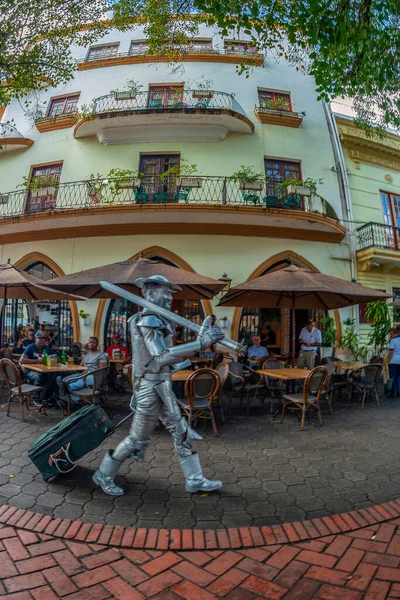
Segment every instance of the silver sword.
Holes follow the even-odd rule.
[[[112,284],[106,281],[99,281],[100,285],[105,289],[134,303],[140,306],[151,310],[170,321],[189,329],[199,334],[201,331],[201,326],[181,316],[153,303],[114,284]],[[245,350],[241,344],[229,338],[225,337],[223,339],[218,341],[218,343],[238,353],[243,353]]]

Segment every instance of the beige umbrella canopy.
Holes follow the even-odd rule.
[[[0,265],[0,300],[13,299],[36,300],[80,300],[85,299],[78,296],[71,295],[66,291],[57,291],[47,286],[47,281],[45,282],[41,279],[23,271],[9,263]]]
[[[233,287],[227,293],[221,300],[218,306],[228,306],[258,308],[287,308],[292,309],[292,363],[294,363],[295,353],[295,309],[335,309],[378,300],[384,300],[390,296],[383,292],[318,272],[317,273],[292,265],[283,269],[275,271]]]
[[[377,300],[384,300],[389,297],[386,293],[328,275],[292,265],[283,269],[275,271],[233,287],[221,299],[219,306],[278,308],[315,309],[334,309]]]
[[[117,297],[100,286],[99,281],[107,281],[139,295],[141,291],[135,286],[134,281],[139,278],[145,278],[155,275],[163,275],[171,282],[178,285],[183,289],[174,294],[175,299],[210,299],[223,289],[225,283],[176,267],[160,262],[144,258],[133,260],[124,261],[89,269],[76,273],[51,280],[48,284],[55,289],[83,295],[88,298],[113,298]]]
[[[13,265],[9,263],[0,265],[0,300],[14,299],[29,300],[79,300],[84,299],[78,296],[71,295],[63,291],[56,291],[43,284],[43,280],[21,270]],[[3,344],[3,324],[2,322],[1,333],[1,347]]]

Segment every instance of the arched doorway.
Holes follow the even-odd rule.
[[[253,335],[263,335],[266,325],[270,325],[275,335],[276,344],[273,350],[285,354],[289,353],[291,320],[289,309],[239,308],[235,308],[232,325],[232,339],[245,340],[247,344]],[[282,269],[292,264],[317,272],[318,270],[313,264],[293,251],[288,250],[274,255],[259,265],[248,278],[248,281],[274,271]],[[309,319],[315,319],[318,324],[321,317],[325,316],[325,311],[309,309],[311,310],[295,310],[296,322],[296,340],[301,329]],[[337,334],[337,340],[341,339],[341,328],[338,310],[334,310]]]
[[[125,344],[130,344],[130,334],[128,322],[130,317],[140,308],[124,298],[117,298],[109,301],[108,307],[104,324],[104,347],[106,348],[112,344],[113,335],[117,334],[122,338]],[[204,312],[202,302],[198,300],[174,300],[172,307],[172,311],[177,311],[181,316],[200,324],[204,318]],[[179,265],[164,256],[153,253],[150,255],[146,251],[146,258],[150,258],[171,266],[179,267]],[[189,341],[195,338],[195,334],[188,329],[183,328],[181,329],[177,328],[177,334],[182,341]]]
[[[4,327],[4,342],[11,343],[17,340],[17,330],[19,325],[31,322],[35,316],[39,316],[40,322],[46,323],[46,330],[53,334],[57,347],[68,347],[74,340],[76,318],[73,313],[76,307],[71,308],[70,302],[66,300],[48,301],[35,301],[13,300],[8,299],[4,308],[5,312]],[[43,280],[48,281],[64,274],[52,261],[43,255],[33,253],[19,260],[15,265],[27,272]]]

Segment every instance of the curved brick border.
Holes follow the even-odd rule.
[[[301,542],[325,536],[353,531],[400,517],[400,500],[386,503],[346,513],[304,521],[271,526],[234,528],[216,530],[184,529],[150,529],[86,523],[53,517],[6,505],[0,505],[0,524],[6,525],[69,540],[119,547],[154,550],[223,550]]]

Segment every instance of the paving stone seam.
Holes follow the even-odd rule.
[[[259,547],[302,542],[342,533],[348,533],[398,518],[400,517],[400,500],[395,500],[386,503],[349,512],[301,522],[287,523],[280,525],[220,529],[215,531],[208,529],[150,529],[107,525],[103,524],[90,524],[77,520],[57,518],[4,504],[0,505],[0,524],[68,540],[97,544],[104,530],[107,540],[107,545],[113,547],[158,550],[222,550]]]

